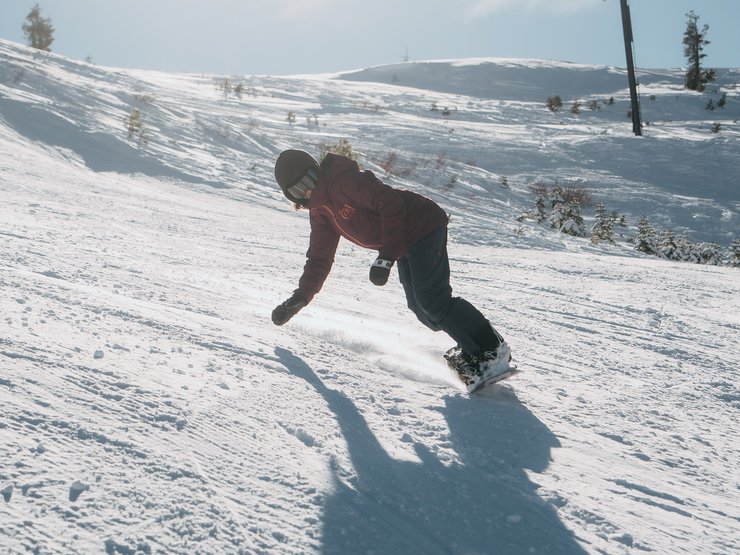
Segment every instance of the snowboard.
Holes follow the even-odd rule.
[[[511,365],[509,368],[502,372],[485,378],[476,384],[466,386],[469,394],[477,393],[484,389],[502,381],[520,372],[516,365]]]

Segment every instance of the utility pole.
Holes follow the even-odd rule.
[[[624,37],[631,102],[631,111],[634,133],[638,136],[642,136],[640,119],[639,100],[637,90],[637,82],[635,73],[633,53],[634,49],[630,11],[629,7],[628,0],[620,0],[623,26]]]

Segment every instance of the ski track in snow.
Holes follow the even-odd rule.
[[[249,113],[236,101],[218,98],[213,78],[101,69],[56,57],[34,59],[26,49],[0,41],[0,53],[7,62],[0,88],[0,460],[0,546],[3,552],[214,553],[735,553],[740,547],[737,420],[740,398],[737,376],[740,284],[736,269],[671,263],[534,230],[521,238],[505,217],[525,192],[495,187],[490,204],[475,210],[475,188],[495,175],[471,164],[454,191],[432,191],[453,214],[449,246],[455,292],[478,304],[509,340],[522,374],[469,399],[441,361],[449,340],[422,328],[406,310],[397,277],[380,290],[365,279],[372,254],[342,242],[333,272],[317,299],[284,328],[272,327],[268,314],[293,289],[302,268],[308,232],[306,217],[287,208],[270,180],[272,158],[292,141],[356,131],[352,143],[413,145],[427,128],[432,144],[452,134],[425,121],[434,93],[308,78],[255,78]],[[564,161],[562,153],[521,154],[541,140],[545,152],[568,140],[528,120],[506,127],[506,106],[480,99],[467,127],[457,121],[461,148],[487,158],[484,136],[494,127],[514,143],[499,145],[504,164],[533,163],[522,175],[548,172],[537,160]],[[146,156],[109,129],[120,131],[133,91],[152,93],[150,144]],[[319,130],[282,121],[289,109],[324,108],[329,125]],[[375,103],[394,104],[395,118],[374,124]],[[633,151],[618,137],[588,153]],[[736,198],[698,201],[737,211]],[[481,238],[491,221],[500,222],[496,238]],[[667,153],[667,164],[683,155],[683,142]],[[105,159],[95,145],[115,146],[116,156]],[[20,84],[8,78],[21,66],[29,69]],[[737,130],[721,144],[737,153]],[[594,167],[606,166],[607,154],[599,154]],[[570,137],[591,132],[573,127]],[[511,112],[524,119],[525,106]]]

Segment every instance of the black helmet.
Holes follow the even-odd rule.
[[[282,152],[278,157],[275,164],[275,178],[284,194],[290,201],[303,206],[307,205],[307,199],[296,196],[288,191],[311,172],[311,179],[314,184],[318,180],[319,170],[319,165],[315,159],[305,151],[289,149]]]

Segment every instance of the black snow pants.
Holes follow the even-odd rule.
[[[404,289],[408,306],[425,326],[435,331],[441,330],[447,333],[463,351],[469,354],[496,348],[500,342],[500,337],[480,311],[467,301],[459,297],[452,297],[452,289],[450,285],[450,270],[447,249],[447,226],[440,228],[413,244],[398,262],[399,277]]]

